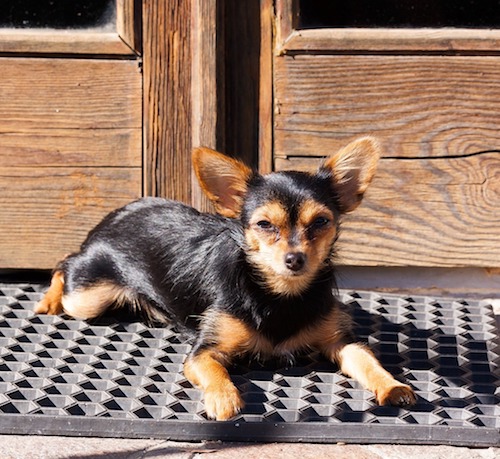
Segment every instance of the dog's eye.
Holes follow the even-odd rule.
[[[257,226],[262,229],[268,230],[273,228],[273,226],[270,222],[265,220],[262,220],[257,222]]]
[[[311,226],[314,228],[320,228],[328,224],[329,220],[325,217],[317,217],[313,222]]]

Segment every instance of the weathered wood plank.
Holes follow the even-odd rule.
[[[105,55],[134,56],[132,49],[123,42],[117,32],[90,31],[78,31],[42,29],[2,29],[0,32],[0,53],[25,54],[32,53],[80,55]]]
[[[192,59],[191,81],[192,135],[192,143],[193,147],[202,146],[217,149],[221,136],[217,136],[221,114],[218,108],[221,104],[222,91],[218,90],[220,84],[218,76],[219,68],[223,60],[218,58],[218,35],[221,31],[217,30],[218,1],[207,2],[202,0],[192,0],[191,35]],[[212,209],[208,199],[201,190],[193,170],[191,172],[191,205],[200,210],[205,211]]]
[[[259,66],[260,70],[259,79],[259,125],[258,132],[259,146],[258,150],[259,156],[259,171],[262,173],[268,173],[272,171],[273,167],[273,112],[274,103],[273,96],[274,92],[273,87],[273,33],[274,29],[273,14],[273,9],[274,5],[272,0],[260,0],[261,13],[260,20],[261,21],[260,28],[261,32],[260,41],[260,59]]]
[[[77,249],[90,229],[96,224],[110,211],[140,196],[142,191],[142,173],[140,168],[74,168],[62,167],[52,168],[44,167],[32,168],[0,167],[0,268],[29,268],[50,269],[64,255]]]
[[[373,134],[384,140],[385,154],[389,157],[425,157],[465,155],[500,149],[500,57],[414,56],[365,56],[301,55],[275,58],[275,153],[276,157],[319,155],[325,155],[360,135]]]
[[[142,194],[142,80],[137,61],[30,58],[0,58],[0,202],[0,268],[51,268],[59,257],[77,248],[89,230],[108,212]]]
[[[17,166],[30,167],[92,166],[96,167],[127,166],[142,167],[142,130],[137,128],[131,129],[29,129],[25,131],[9,132],[3,132],[0,125],[0,165],[4,167],[13,167]]]
[[[57,59],[0,58],[0,131],[5,132],[17,132],[21,130],[46,128],[51,129],[69,128],[74,129],[86,129],[141,128],[142,100],[142,80],[138,61]]]
[[[492,267],[500,267],[500,153],[486,153],[468,157],[401,160],[383,158],[376,176],[360,208],[345,218],[339,244],[339,263],[348,265],[371,266]],[[292,158],[288,160],[278,159],[276,165],[279,170],[296,169],[300,170],[316,168],[320,160]]]
[[[191,0],[175,0],[167,2],[159,0],[148,0],[143,2],[143,58],[144,80],[144,169],[145,193],[149,195],[169,197],[187,202],[191,202],[191,151],[192,147],[191,130]]]
[[[344,51],[358,52],[362,51],[375,52],[402,52],[400,53],[435,51],[447,52],[460,51],[485,52],[497,52],[500,45],[500,31],[487,29],[433,28],[410,29],[400,28],[344,28],[292,30],[288,27],[289,34],[283,34],[278,44],[278,53],[299,53]]]

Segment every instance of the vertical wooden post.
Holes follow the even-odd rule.
[[[192,71],[191,87],[192,91],[192,128],[191,133],[193,146],[204,146],[214,149],[223,147],[217,143],[221,136],[218,136],[219,102],[223,92],[219,90],[218,76],[219,66],[223,66],[223,59],[219,59],[217,46],[218,36],[222,32],[217,26],[217,16],[219,0],[192,0],[192,27],[191,31]],[[203,194],[192,172],[191,181],[192,205],[201,210],[207,210],[211,208],[208,200]]]
[[[261,5],[260,26],[260,50],[259,73],[259,101],[258,105],[259,111],[258,141],[259,169],[260,173],[270,173],[273,169],[273,129],[274,105],[273,86],[273,61],[274,55],[273,51],[274,41],[273,33],[274,25],[273,0],[260,0]]]
[[[174,198],[187,202],[191,202],[191,151],[192,147],[191,126],[191,0],[144,0],[143,5],[143,51],[144,97],[143,115],[144,123],[144,194]]]
[[[179,199],[205,210],[209,208],[191,172],[191,151],[193,146],[204,145],[238,157],[258,167],[260,154],[260,169],[267,173],[272,167],[272,0],[254,0],[242,2],[227,0],[144,0],[143,7],[144,125],[144,194]],[[265,47],[261,56],[261,41]]]

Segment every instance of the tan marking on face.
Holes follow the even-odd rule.
[[[270,202],[256,209],[250,220],[250,226],[254,229],[259,231],[259,239],[266,241],[269,244],[285,239],[285,240],[289,239],[291,223],[286,209],[278,202]],[[268,221],[278,232],[264,231],[258,227],[258,223],[262,221]]]
[[[312,199],[308,199],[301,204],[299,215],[299,224],[303,227],[309,227],[313,223],[315,219],[322,216],[334,222],[334,217],[330,209],[326,206]]]
[[[300,208],[299,217],[299,227],[304,232],[302,240],[303,248],[302,252],[306,253],[308,259],[309,269],[315,273],[322,267],[330,255],[332,245],[336,237],[336,227],[335,216],[329,208],[322,204],[311,199],[305,201]],[[318,218],[323,218],[327,220],[327,224],[317,227],[313,226]]]
[[[267,287],[276,294],[293,295],[298,294],[306,289],[327,260],[336,234],[336,227],[333,213],[325,206],[311,199],[304,201],[300,207],[297,221],[294,228],[287,210],[280,202],[270,202],[257,209],[252,216],[249,227],[246,232],[246,239],[249,250],[247,254],[250,262],[259,269],[264,278]],[[302,252],[306,257],[306,262],[302,270],[294,272],[287,268],[285,262],[285,255],[292,252]],[[314,223],[319,216],[325,218],[328,222],[323,226],[315,228]],[[257,223],[267,221],[273,226],[269,229],[261,228]]]

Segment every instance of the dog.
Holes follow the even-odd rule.
[[[37,313],[59,314],[63,312],[75,318],[91,319],[117,308],[127,307],[151,322],[173,323],[180,331],[193,334],[193,347],[183,366],[186,379],[203,391],[207,417],[218,420],[228,420],[240,412],[245,405],[226,368],[238,357],[253,356],[259,358],[292,356],[301,351],[316,350],[339,365],[340,370],[374,393],[379,404],[410,406],[417,400],[410,386],[396,380],[385,370],[366,346],[356,342],[350,314],[335,296],[335,248],[341,216],[357,208],[374,174],[380,154],[380,146],[374,138],[366,137],[354,141],[326,159],[316,173],[289,171],[260,175],[239,161],[207,148],[198,148],[193,151],[193,167],[202,189],[215,206],[216,214],[202,213],[179,202],[157,198],[143,198],[109,214],[88,235],[79,252],[66,257],[54,269],[49,290],[35,308]]]

